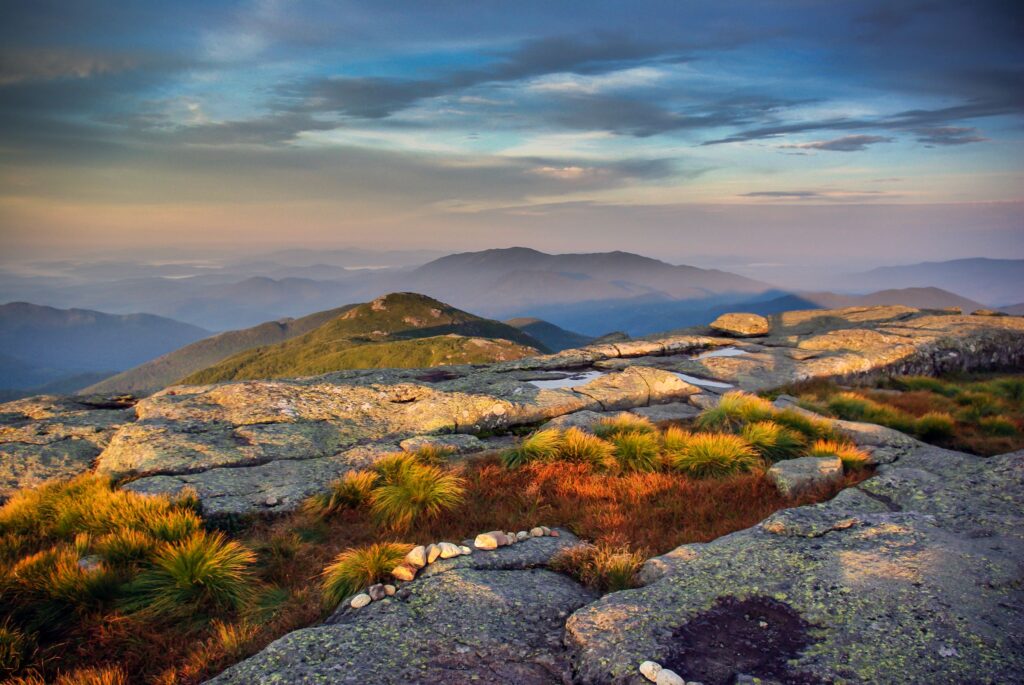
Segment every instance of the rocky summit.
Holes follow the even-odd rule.
[[[688,329],[645,339],[602,344],[542,356],[479,366],[344,371],[310,378],[173,387],[133,404],[127,399],[35,397],[0,406],[0,495],[54,476],[66,476],[91,469],[132,480],[128,487],[144,493],[175,492],[189,485],[197,490],[209,517],[285,512],[347,470],[364,467],[408,438],[456,434],[485,435],[578,412],[646,409],[656,419],[683,403],[680,416],[713,402],[716,395],[733,388],[756,391],[810,378],[854,378],[886,373],[924,374],[1015,365],[1024,362],[1024,319],[1017,317],[975,317],[890,306],[789,312],[771,317],[768,335],[750,338],[719,337],[712,329]]]
[[[293,632],[214,679],[213,683],[644,683],[646,673],[693,683],[791,683],[1020,682],[1024,677],[1024,591],[1024,452],[983,458],[929,446],[891,429],[837,420],[833,426],[869,453],[876,475],[822,504],[780,511],[758,525],[705,544],[687,544],[644,564],[641,587],[599,597],[548,567],[554,552],[576,542],[568,532],[438,560],[396,591],[345,604],[326,624]],[[217,520],[290,511],[346,471],[366,466],[388,452],[437,442],[466,453],[508,443],[501,433],[512,427],[554,423],[586,427],[612,411],[628,410],[659,420],[690,417],[729,389],[762,390],[813,377],[853,380],[884,374],[923,374],[1017,366],[1024,364],[1024,318],[980,317],[895,306],[792,312],[768,317],[768,331],[752,337],[723,336],[710,328],[685,330],[641,340],[615,342],[498,364],[420,369],[348,371],[310,378],[173,387],[143,400],[39,397],[0,406],[0,473],[5,491],[92,469],[125,479],[124,487],[143,493],[171,493],[194,487],[206,517]],[[787,488],[836,475],[819,463],[777,475]]]

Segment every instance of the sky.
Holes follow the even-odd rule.
[[[10,260],[39,255],[182,248],[225,252],[288,247],[422,248],[457,251],[520,245],[558,252],[628,250],[680,263],[741,267],[864,266],[972,256],[1024,257],[1024,5],[1019,0],[962,2],[805,0],[472,2],[316,1],[193,2],[1,0],[0,19],[0,249]]]

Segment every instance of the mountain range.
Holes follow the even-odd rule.
[[[1007,259],[970,258],[939,262],[926,262],[912,265],[884,267],[847,277],[840,284],[853,289],[868,283],[873,288],[886,289],[935,286],[957,293],[965,297],[984,303],[986,307],[996,308],[1024,301],[1024,259]]]
[[[64,310],[21,302],[0,305],[0,389],[33,389],[56,383],[54,387],[66,391],[77,389],[101,377],[143,362],[209,335],[209,331],[186,323],[148,314],[113,315],[89,310],[76,309]]]
[[[433,253],[292,250],[219,264],[172,262],[145,265],[116,262],[89,264],[50,262],[26,264],[17,271],[0,270],[0,298],[25,300],[56,307],[81,307],[114,313],[144,311],[217,331],[244,329],[272,320],[298,318],[353,302],[364,302],[387,292],[407,291],[422,293],[479,315],[497,319],[536,317],[592,337],[617,329],[636,335],[703,322],[721,308],[771,308],[764,303],[799,293],[725,271],[673,264],[629,253],[549,254],[526,248],[507,248],[449,255],[414,267],[416,259],[429,260]],[[1024,301],[1024,260],[968,260],[887,268],[852,276],[837,274],[833,283],[806,301],[820,300],[825,292],[858,296],[880,289],[938,287],[989,307]]]

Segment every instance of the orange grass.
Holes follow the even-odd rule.
[[[762,473],[739,474],[718,479],[694,479],[678,473],[654,472],[607,473],[585,463],[539,462],[512,469],[505,468],[496,454],[465,462],[454,470],[465,480],[465,499],[456,507],[434,519],[417,519],[401,537],[404,542],[459,541],[485,530],[518,530],[539,524],[564,527],[603,548],[641,551],[649,555],[660,554],[686,542],[704,542],[755,524],[777,510],[833,497],[838,487],[790,500],[784,499]],[[49,644],[32,662],[48,682],[77,670],[117,665],[131,683],[178,685],[199,683],[292,630],[315,623],[327,615],[319,585],[321,571],[344,549],[384,540],[367,507],[344,509],[326,520],[312,511],[301,511],[274,521],[256,522],[235,539],[258,553],[254,568],[261,594],[279,593],[280,601],[263,615],[242,614],[229,622],[218,621],[202,625],[150,621],[113,612],[84,616],[59,644]],[[843,487],[862,481],[871,471],[847,474]]]

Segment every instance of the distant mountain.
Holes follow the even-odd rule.
[[[553,255],[526,248],[507,248],[449,255],[396,277],[403,289],[414,290],[490,317],[500,318],[537,317],[586,334],[599,335],[616,328],[630,330],[628,322],[640,313],[646,318],[654,317],[668,305],[687,310],[700,310],[721,302],[739,301],[774,290],[770,285],[724,271],[672,265],[661,261],[625,252]]]
[[[818,293],[800,293],[799,297],[807,301],[812,302],[823,308],[838,308],[854,306],[901,305],[925,309],[935,309],[953,307],[959,307],[965,314],[986,306],[978,302],[936,287],[913,288],[891,289],[860,295],[844,295],[826,292]]]
[[[1024,303],[1018,303],[1018,304],[1001,307],[1001,311],[1011,315],[1018,316],[1024,316]]]
[[[94,375],[78,379],[85,384],[96,381],[96,372],[113,373],[138,364],[209,335],[209,331],[171,319],[145,314],[113,315],[90,310],[74,309],[66,310],[20,302],[0,305],[0,387],[30,389],[84,374]]]
[[[872,288],[884,288],[935,287],[954,292],[990,306],[997,306],[1024,300],[1024,260],[972,258],[940,262],[928,262],[905,266],[883,267],[849,277],[841,284],[855,290],[868,286]]]
[[[507,320],[503,322],[526,333],[543,344],[553,352],[582,347],[591,343],[594,338],[561,328],[551,323],[537,318],[522,317]]]
[[[428,297],[414,293],[394,293],[354,307],[305,334],[277,344],[260,347],[233,356],[211,367],[190,375],[181,381],[190,385],[228,380],[304,376],[351,368],[404,367],[409,368],[461,363],[479,363],[524,357],[548,350],[543,344],[514,327],[470,314]]]
[[[343,314],[357,305],[353,304],[316,313],[297,319],[286,319],[264,323],[250,328],[222,333],[193,343],[104,380],[82,390],[88,393],[131,393],[139,395],[150,394],[198,371],[205,369],[241,352],[258,347],[276,344],[302,335]]]

